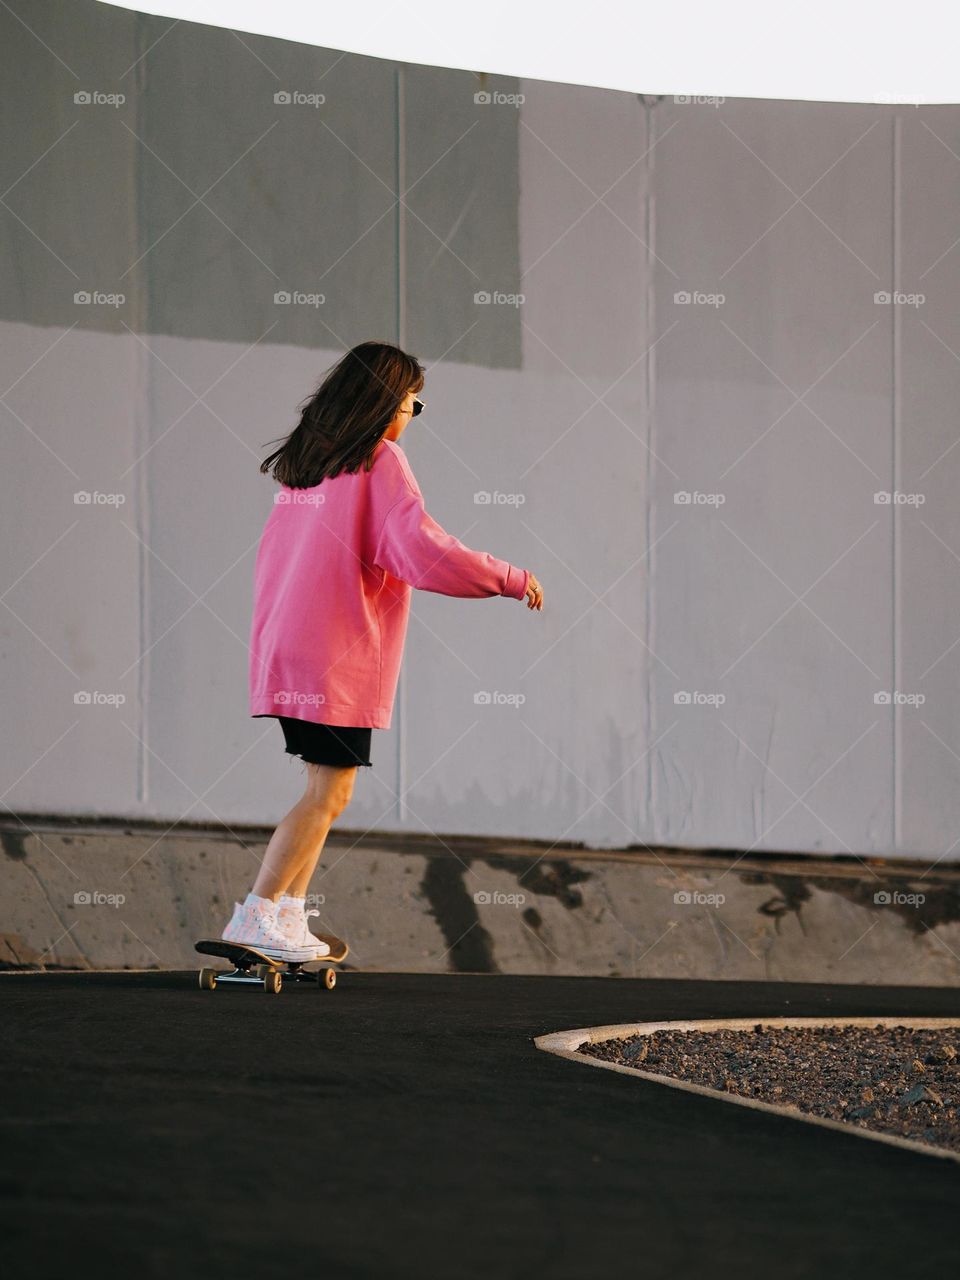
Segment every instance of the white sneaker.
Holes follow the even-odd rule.
[[[277,923],[274,904],[265,901],[252,903],[236,903],[233,916],[221,935],[223,940],[256,948],[272,958],[297,963],[301,963],[315,958],[313,949],[303,945],[289,936]]]
[[[313,949],[312,959],[319,959],[329,954],[330,950],[329,945],[313,935],[309,927],[309,916],[319,916],[319,911],[314,908],[307,910],[303,899],[283,894],[277,904],[276,921],[292,945]]]

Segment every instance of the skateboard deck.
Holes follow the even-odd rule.
[[[199,972],[199,984],[202,989],[212,990],[222,983],[235,983],[261,986],[269,992],[279,993],[284,977],[301,981],[308,980],[332,990],[336,983],[336,970],[324,967],[316,971],[304,969],[305,964],[325,965],[342,963],[349,951],[348,944],[334,935],[313,935],[330,947],[329,954],[306,961],[290,961],[268,956],[257,948],[220,939],[201,940],[195,944],[195,950],[202,954],[227,959],[235,965],[233,972],[204,967]]]

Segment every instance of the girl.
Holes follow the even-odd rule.
[[[252,890],[236,908],[221,937],[290,961],[318,959],[330,949],[310,931],[304,898],[330,826],[350,802],[358,766],[369,766],[372,728],[389,729],[407,625],[412,587],[458,597],[506,596],[527,601],[527,608],[542,611],[543,591],[533,573],[466,547],[427,514],[419,486],[397,439],[423,407],[424,370],[417,359],[390,345],[370,341],[353,348],[333,368],[302,412],[300,423],[259,469],[280,483],[256,556],[249,667],[249,707],[252,717],[276,717],[283,732],[286,752],[304,759],[309,773],[305,793],[274,831]]]

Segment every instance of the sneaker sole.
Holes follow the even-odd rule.
[[[253,946],[249,944],[239,944],[243,945],[250,945],[256,950],[273,960],[288,963],[308,963],[314,958],[310,953],[304,950],[286,950],[278,948],[259,946]]]
[[[262,945],[251,941],[228,937],[221,935],[221,941],[237,947],[245,947],[258,952],[273,960],[291,963],[306,963],[315,958],[311,951],[302,948],[284,949]]]

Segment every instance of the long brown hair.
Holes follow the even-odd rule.
[[[259,467],[264,475],[272,470],[275,481],[292,488],[309,488],[344,471],[354,473],[362,466],[369,472],[375,450],[408,392],[419,392],[424,384],[425,372],[418,359],[389,344],[370,340],[350,349],[326,375],[318,389],[302,407],[300,421],[278,450],[268,456]]]

